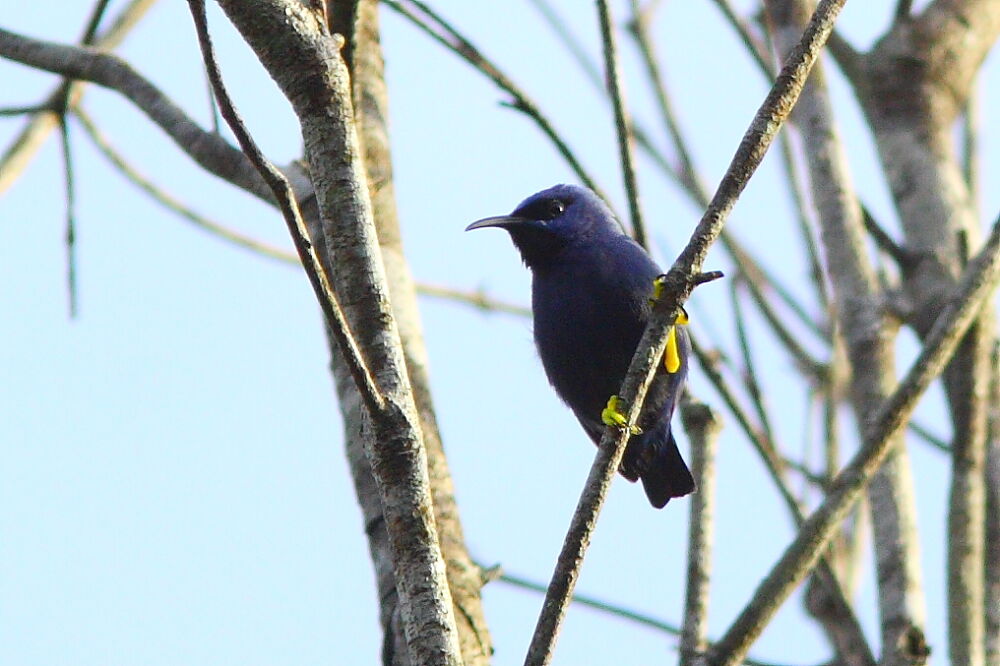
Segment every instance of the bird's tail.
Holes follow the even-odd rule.
[[[680,453],[672,433],[668,430],[667,436],[657,444],[655,454],[641,473],[641,478],[646,495],[654,508],[663,508],[671,498],[684,496],[693,492],[696,488],[695,480]]]

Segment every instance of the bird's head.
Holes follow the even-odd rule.
[[[611,211],[603,201],[589,189],[574,185],[563,184],[552,187],[528,197],[510,214],[478,220],[467,227],[465,231],[490,227],[498,227],[507,230],[528,268],[537,268],[556,259],[564,248],[607,234],[622,235],[622,229]]]

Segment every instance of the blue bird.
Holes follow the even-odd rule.
[[[617,408],[617,394],[649,318],[655,280],[662,272],[644,249],[624,234],[612,212],[599,197],[586,188],[572,185],[558,185],[526,198],[510,215],[486,218],[469,225],[466,230],[494,227],[505,228],[532,274],[532,304],[535,342],[549,382],[573,412],[594,444],[600,441],[605,425],[624,425],[624,420]],[[619,471],[632,483],[641,478],[649,503],[660,509],[672,498],[687,495],[695,490],[695,482],[679,452],[669,424],[688,369],[690,342],[682,326],[674,326],[663,363],[650,388],[646,402],[628,443]]]

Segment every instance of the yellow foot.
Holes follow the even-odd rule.
[[[653,294],[649,301],[650,306],[654,305],[662,296],[665,285],[665,275],[661,275],[653,280]]]
[[[620,401],[619,396],[613,395],[609,398],[606,408],[602,410],[601,417],[604,424],[621,429],[625,429],[628,425],[626,416],[619,411]],[[637,435],[642,433],[642,429],[634,425],[628,428],[632,435]]]

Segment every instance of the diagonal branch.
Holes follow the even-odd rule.
[[[264,180],[242,152],[217,135],[204,130],[160,90],[135,70],[129,63],[114,55],[90,47],[74,47],[25,37],[0,28],[0,56],[36,68],[95,83],[118,92],[130,100],[170,137],[179,147],[207,171],[267,201],[273,201],[273,193]]]
[[[569,146],[556,131],[551,122],[532,99],[465,37],[456,30],[445,20],[424,3],[417,0],[383,0],[384,4],[409,20],[435,40],[484,73],[500,88],[510,95],[513,101],[510,105],[524,113],[533,120],[554,145],[583,184],[607,201],[607,196],[585,169]]]
[[[197,212],[149,179],[127,160],[101,131],[91,117],[81,105],[72,112],[96,147],[126,179],[142,190],[165,208],[187,220],[197,227],[214,236],[264,257],[292,265],[301,265],[298,255],[248,236],[212,220]]]
[[[207,28],[204,0],[189,0],[208,76],[221,113],[240,144],[245,154],[270,187],[287,225],[300,259],[327,320],[337,339],[342,353],[350,366],[352,374],[370,412],[375,413],[385,410],[386,402],[366,365],[324,268],[316,253],[289,183],[277,168],[264,156],[244,124],[223,83]]]
[[[0,157],[0,195],[14,182],[36,153],[49,135],[58,125],[58,114],[54,111],[35,114],[16,138]],[[111,26],[93,41],[94,45],[104,50],[111,50],[118,46],[125,37],[157,0],[132,0],[116,17]],[[85,87],[80,81],[68,85],[64,82],[55,88],[44,103],[37,105],[38,110],[51,110],[56,100],[63,99],[65,108],[73,108],[82,96]],[[91,25],[96,31],[96,21],[92,21],[84,36],[93,36]],[[102,12],[94,11],[93,16],[98,17]]]
[[[984,302],[1000,280],[1000,219],[995,224],[989,241],[974,261],[970,263],[958,287],[938,317],[923,349],[898,387],[870,418],[865,426],[863,446],[836,477],[825,500],[809,518],[797,536],[758,587],[753,597],[717,644],[710,663],[717,665],[737,665],[765,625],[817,561],[848,512],[890,452],[894,436],[910,416],[919,398],[948,362],[965,332],[980,312]]]
[[[665,277],[664,297],[657,302],[619,393],[627,409],[627,424],[633,425],[642,406],[646,391],[665,348],[667,333],[695,286],[720,275],[701,274],[701,269],[709,248],[721,232],[726,218],[773,141],[775,135],[792,108],[845,0],[821,0],[800,42],[790,55],[770,92],[753,119],[716,193],[687,245]],[[525,662],[529,665],[547,664],[551,659],[554,644],[608,487],[623,453],[628,434],[608,428],[603,437],[561,551]]]

